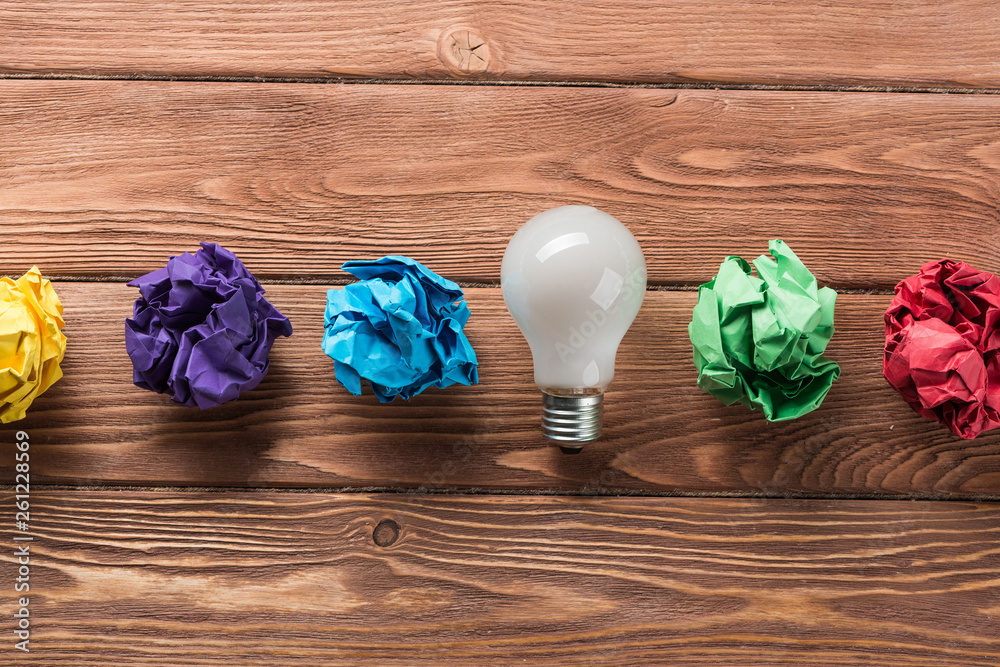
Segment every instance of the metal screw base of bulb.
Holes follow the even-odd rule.
[[[543,419],[542,423],[543,433],[547,438],[566,443],[574,443],[560,446],[564,453],[578,453],[586,443],[595,440],[602,434],[603,394],[595,394],[571,396],[556,396],[543,391]]]

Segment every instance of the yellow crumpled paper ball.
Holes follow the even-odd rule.
[[[65,353],[66,338],[61,330],[65,324],[62,318],[63,307],[49,280],[43,279],[37,267],[33,267],[15,282],[9,278],[0,278],[0,423],[7,423],[24,418],[28,408],[34,399],[62,377],[60,365]]]

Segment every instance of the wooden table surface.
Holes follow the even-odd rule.
[[[1000,8],[994,0],[613,2],[594,0],[342,0],[13,1],[0,3],[0,275],[19,275],[35,263],[53,280],[66,308],[65,377],[34,403],[26,420],[0,427],[4,547],[0,553],[0,665],[788,665],[995,666],[1000,664],[1000,431],[966,442],[913,413],[881,376],[882,317],[896,282],[944,255],[1000,272]],[[533,214],[561,204],[593,204],[620,218],[635,233],[648,259],[650,284],[642,310],[619,352],[616,378],[606,399],[605,435],[578,456],[566,456],[543,437],[528,348],[507,313],[498,286],[500,259],[510,235]],[[755,257],[781,237],[839,297],[830,355],[844,370],[822,407],[797,421],[774,424],[741,407],[726,408],[697,388],[686,329],[699,285],[727,254]],[[233,403],[199,413],[132,385],[123,327],[137,293],[123,283],[208,240],[237,252],[295,327],[294,336],[277,341],[265,382]],[[385,405],[342,389],[320,349],[325,289],[348,281],[342,261],[405,253],[464,286],[473,315],[467,331],[480,359],[481,384],[426,392],[408,402]],[[30,654],[15,649],[17,549],[13,482],[16,432],[30,435]]]

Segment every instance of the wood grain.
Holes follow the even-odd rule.
[[[36,262],[47,274],[67,276],[134,276],[162,266],[167,256],[196,248],[199,240],[216,240],[233,249],[261,278],[328,281],[347,277],[338,268],[345,260],[401,253],[412,256],[452,279],[470,282],[498,281],[501,255],[511,235],[524,221],[553,205],[591,203],[624,220],[644,246],[652,283],[698,284],[710,278],[726,255],[758,256],[772,237],[784,238],[825,284],[855,288],[889,288],[926,262],[947,255],[986,270],[1000,270],[1000,97],[725,91],[102,82],[6,81],[0,100],[0,241],[0,273],[20,273]]]
[[[204,412],[171,404],[167,398],[132,386],[123,327],[136,291],[123,285],[68,283],[57,286],[66,307],[68,346],[63,379],[35,402],[26,420],[0,428],[0,479],[11,479],[15,430],[29,431],[33,448],[32,473],[35,481],[75,484],[122,484],[281,487],[475,488],[583,493],[692,492],[978,495],[1000,497],[1000,430],[966,442],[912,412],[881,376],[882,315],[889,296],[840,295],[830,355],[844,370],[820,409],[796,421],[771,424],[742,406],[726,407],[698,389],[686,330],[696,293],[651,291],[619,352],[616,378],[605,401],[605,435],[577,456],[564,455],[540,434],[541,399],[533,381],[529,350],[506,311],[498,288],[467,289],[472,316],[467,332],[480,360],[481,385],[429,390],[407,403],[379,404],[373,394],[353,397],[334,380],[332,364],[321,351],[325,289],[317,286],[270,286],[268,297],[294,323],[294,336],[276,341],[268,378],[234,402]]]
[[[235,4],[218,0],[138,0],[125,4],[86,0],[57,3],[23,0],[5,3],[0,13],[5,38],[0,43],[0,72],[19,74],[154,76],[374,77],[450,80],[458,79],[759,84],[1000,87],[1000,14],[990,0],[951,0],[900,3],[854,0],[814,3],[801,0],[666,2],[584,0],[530,1],[462,0],[444,3],[427,0],[400,0],[388,5],[372,0],[327,2],[256,0]],[[472,56],[452,55],[455,43],[472,48]]]
[[[996,504],[739,499],[612,499],[255,493],[66,491],[33,492],[30,594],[32,654],[18,657],[17,664],[56,665],[358,664],[731,665],[992,667],[1000,661],[1000,563],[997,556],[1000,510]],[[373,532],[391,521],[399,528],[394,541],[377,544]],[[13,581],[12,548],[0,553],[4,580]],[[8,544],[10,536],[12,496],[2,495]],[[12,592],[3,598],[3,614],[12,617]]]

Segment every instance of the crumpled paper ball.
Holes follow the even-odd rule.
[[[278,336],[291,336],[292,325],[265,297],[263,288],[235,255],[217,244],[203,242],[199,251],[171,257],[165,267],[128,282],[130,286],[138,287],[141,297],[135,301],[133,317],[126,320],[126,348],[133,364],[135,385],[155,392],[169,394],[174,402],[203,409],[236,399],[240,393],[255,388],[267,373],[271,347]]]
[[[387,256],[377,260],[347,262],[341,267],[361,280],[328,292],[325,319],[326,326],[322,348],[334,361],[336,379],[354,395],[361,395],[363,378],[381,402],[391,402],[397,395],[407,400],[431,386],[443,388],[455,384],[470,385],[478,382],[476,355],[463,330],[470,314],[461,289],[456,283],[441,277],[414,260],[403,256]]]
[[[62,317],[63,307],[50,281],[42,278],[38,267],[33,267],[16,281],[0,277],[0,423],[7,423],[23,419],[28,408],[36,397],[44,392],[63,376],[60,365],[64,357],[67,337],[61,332],[64,325]]]
[[[740,403],[752,409],[760,408],[768,421],[779,421],[797,418],[817,408],[841,372],[838,364],[822,355],[833,333],[836,292],[828,287],[818,289],[815,278],[788,246],[778,239],[768,243],[772,257],[761,255],[754,263],[758,276],[751,275],[751,265],[740,257],[730,256],[724,260],[715,279],[700,286],[698,299],[689,328],[699,386],[725,404]]]
[[[1000,279],[992,273],[978,271],[963,262],[945,259],[923,265],[919,273],[896,284],[894,299],[885,314],[886,334],[883,369],[884,376],[916,412],[925,417],[939,421],[960,437],[969,439],[1000,425]]]

